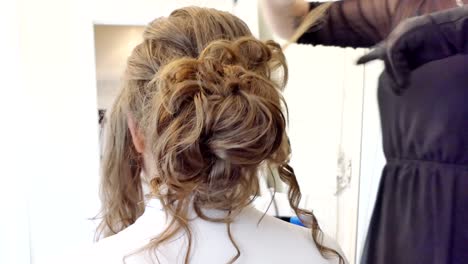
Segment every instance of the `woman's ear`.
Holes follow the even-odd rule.
[[[127,113],[127,121],[130,132],[131,133],[132,141],[134,145],[137,152],[141,154],[144,150],[144,140],[143,135],[137,125],[135,120],[133,116],[129,113],[128,115]]]

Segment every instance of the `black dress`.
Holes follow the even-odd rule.
[[[378,83],[378,94],[384,151],[387,162],[383,171],[376,202],[369,229],[361,263],[394,264],[468,264],[468,55],[458,55],[427,63],[412,72],[409,84],[401,95],[397,95],[392,88],[392,84],[387,73],[383,72]],[[394,4],[382,1],[380,9],[377,0],[349,0],[335,3],[323,23],[302,36],[299,42],[303,43],[358,47],[368,47],[382,40],[401,19],[427,12],[450,7],[451,3],[431,1],[410,1]]]

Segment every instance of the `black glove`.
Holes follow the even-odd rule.
[[[468,6],[465,6],[408,19],[399,24],[393,31],[386,40],[378,45],[369,53],[365,55],[358,60],[357,64],[364,64],[372,60],[380,59],[384,61],[387,72],[396,85],[396,92],[401,92],[408,83],[409,76],[411,71],[428,62],[441,59],[459,54],[468,54]]]

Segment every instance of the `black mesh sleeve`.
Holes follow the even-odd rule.
[[[309,29],[297,42],[301,43],[319,45],[347,47],[371,47],[378,43],[387,37],[387,36],[398,23],[407,18],[457,6],[456,0],[354,0],[341,0],[333,3],[321,23]],[[322,3],[310,3],[311,10]]]

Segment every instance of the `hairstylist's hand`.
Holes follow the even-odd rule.
[[[441,59],[458,54],[463,54],[468,53],[468,6],[464,6],[435,13],[428,15],[411,18],[404,21],[396,27],[386,40],[378,45],[369,53],[360,58],[357,63],[362,64],[378,59],[385,61],[386,70],[400,90],[408,84],[408,79],[411,71],[428,62]]]
[[[309,9],[308,3],[304,0],[260,0],[261,9],[266,20],[271,26],[275,33],[282,38],[289,39],[293,34],[304,16],[308,13]]]

